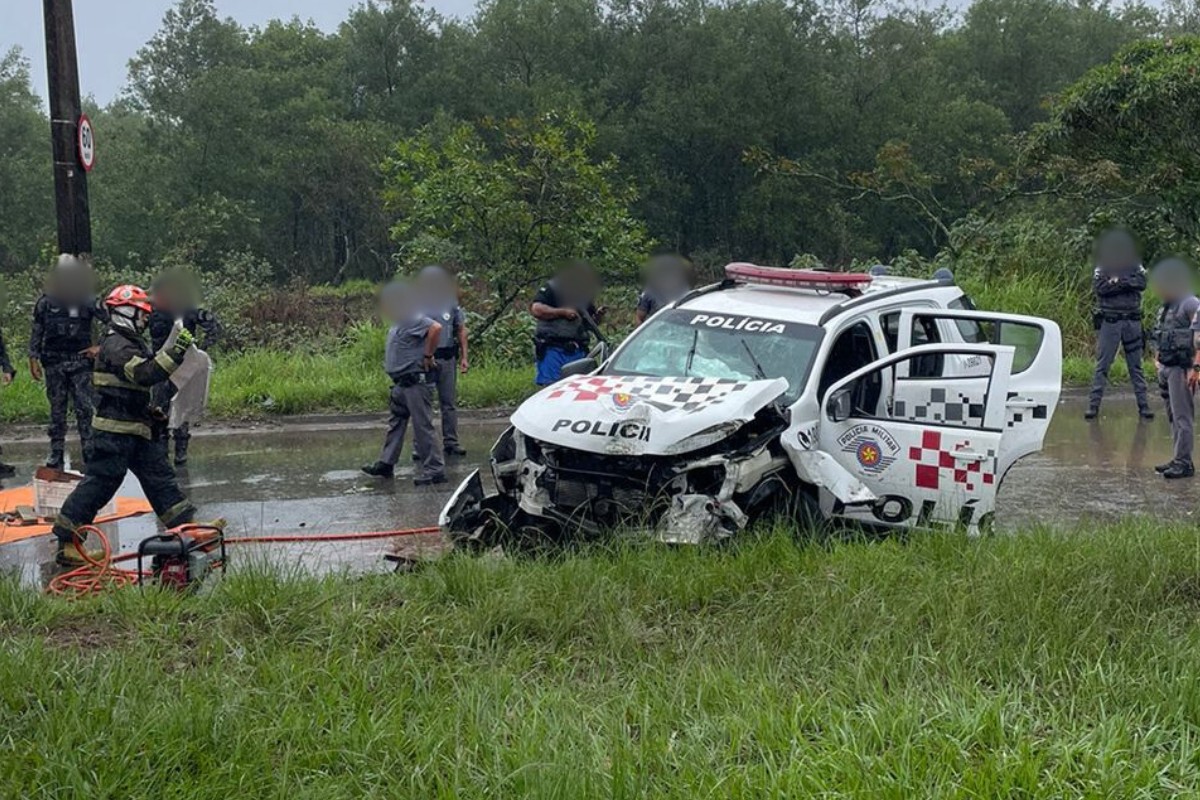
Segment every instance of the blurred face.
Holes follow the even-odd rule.
[[[599,293],[601,285],[598,275],[589,265],[581,263],[574,263],[562,268],[555,277],[556,291],[564,304],[571,306],[584,306],[590,304]]]
[[[389,283],[382,290],[380,298],[380,308],[382,317],[393,324],[403,324],[410,321],[419,314],[420,305],[418,301],[418,294],[412,286],[405,282],[397,280]]]
[[[95,279],[94,272],[88,264],[74,257],[63,257],[52,270],[48,279],[47,288],[49,295],[68,305],[82,305],[90,301],[95,293]]]
[[[1191,268],[1187,263],[1177,259],[1169,259],[1160,263],[1152,270],[1150,284],[1153,291],[1162,301],[1171,302],[1193,294]]]
[[[1135,242],[1128,233],[1122,231],[1111,231],[1103,234],[1097,239],[1094,251],[1096,265],[1103,273],[1114,274],[1128,271],[1142,262]]]
[[[647,287],[661,296],[669,297],[681,294],[690,288],[690,275],[687,261],[678,256],[660,256],[650,260],[644,268],[643,273],[644,282]]]
[[[188,272],[181,270],[171,270],[162,274],[155,282],[152,293],[152,302],[156,308],[169,312],[183,312],[191,308],[198,308],[201,304],[199,282]]]
[[[436,267],[430,267],[424,269],[419,273],[414,286],[419,302],[423,308],[437,310],[445,309],[457,303],[457,288],[453,276],[446,270]]]

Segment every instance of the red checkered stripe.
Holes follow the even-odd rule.
[[[745,388],[749,383],[730,379],[704,378],[675,378],[600,376],[591,376],[571,380],[554,388],[546,397],[550,400],[564,400],[568,402],[581,402],[592,401],[615,394],[628,394],[632,399],[647,402],[662,408],[680,408],[692,410],[718,402],[732,393]]]
[[[960,440],[955,436],[945,436],[937,431],[924,431],[921,446],[909,448],[909,459],[915,463],[915,485],[920,488],[939,490],[943,479],[964,487],[969,492],[977,491],[981,486],[995,484],[995,451],[989,450],[986,458],[981,461],[961,463],[952,456],[956,452],[970,447],[970,440]]]

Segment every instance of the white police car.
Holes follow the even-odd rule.
[[[488,495],[478,470],[461,485],[443,511],[440,524],[453,541],[491,545],[514,533],[597,533],[619,527],[650,529],[664,541],[697,543],[731,536],[764,514],[792,514],[802,521],[841,520],[891,528],[957,526],[976,533],[991,524],[997,489],[1016,460],[1040,450],[1061,391],[1061,333],[1056,323],[1045,319],[977,311],[947,273],[935,281],[730,264],[723,283],[695,291],[654,316],[600,363],[590,358],[567,366],[566,377],[524,402],[492,450],[491,469],[495,492]]]

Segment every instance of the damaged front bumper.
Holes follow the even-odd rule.
[[[497,492],[488,495],[480,471],[474,471],[456,490],[440,515],[440,527],[452,543],[493,547],[535,528],[545,534],[599,536],[614,530],[640,530],[661,542],[680,544],[702,544],[726,539],[742,531],[773,491],[787,488],[780,476],[790,465],[784,455],[774,455],[765,444],[751,451],[707,456],[691,460],[681,458],[633,461],[595,457],[568,451],[553,451],[516,433],[503,436],[493,451],[492,470]]]

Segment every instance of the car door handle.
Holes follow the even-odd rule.
[[[1021,408],[1025,409],[1030,408],[1035,408],[1039,403],[1033,399],[1028,399],[1014,398],[1006,402],[1006,406],[1013,408]]]
[[[961,450],[952,452],[952,457],[956,460],[970,462],[980,462],[986,459],[986,455],[972,451]]]

